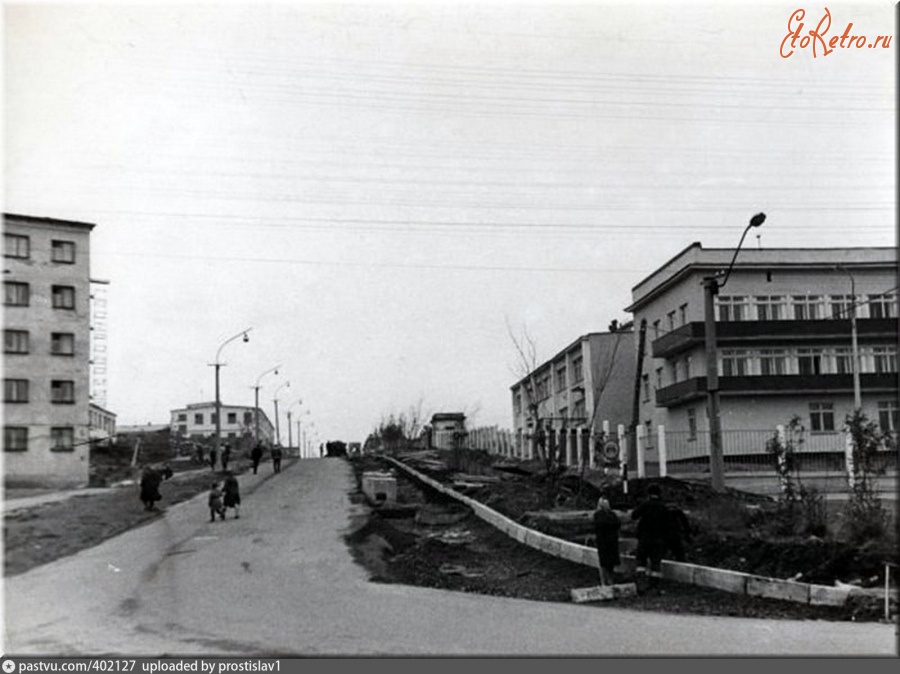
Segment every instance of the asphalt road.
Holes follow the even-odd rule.
[[[349,464],[336,458],[298,461],[275,477],[270,470],[240,477],[244,506],[240,520],[209,523],[205,496],[172,507],[154,524],[127,532],[96,547],[5,580],[5,653],[12,655],[83,655],[112,654],[153,656],[444,655],[897,655],[897,637],[893,625],[678,616],[587,606],[537,602],[368,582],[365,570],[354,563],[342,538],[360,511],[346,497],[354,484]]]

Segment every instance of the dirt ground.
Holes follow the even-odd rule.
[[[432,490],[423,489],[399,474],[397,508],[374,507],[370,522],[347,538],[359,561],[369,569],[374,580],[548,601],[570,601],[571,589],[598,585],[597,570],[545,555],[513,540]],[[774,506],[772,499],[738,492],[717,495],[704,486],[667,478],[630,482],[630,495],[612,499],[623,520],[622,540],[633,535],[633,527],[623,512],[642,500],[647,486],[654,481],[662,487],[664,500],[680,505],[689,516],[693,533],[686,545],[686,561],[769,576],[832,585],[836,579],[871,587],[883,582],[884,559],[896,558],[896,547],[890,541],[863,549],[852,548],[831,538],[764,537],[757,525]],[[847,620],[882,620],[884,603],[871,599],[854,599],[843,607],[821,607],[738,595],[664,580],[656,589],[601,605],[678,613],[798,619]],[[470,474],[492,475],[494,480],[468,494],[511,518],[557,536],[585,544],[593,544],[590,529],[553,525],[525,514],[540,510],[591,509],[604,484],[579,484],[577,478],[563,478],[563,497],[550,504],[542,477],[532,474],[481,469],[471,464],[466,467]],[[453,471],[439,467],[440,458],[432,454],[422,462],[411,456],[408,462],[435,479],[450,481]],[[388,466],[373,456],[351,460],[358,475],[367,470],[383,470]],[[618,582],[634,580],[623,576]]]

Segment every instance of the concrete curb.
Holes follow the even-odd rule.
[[[846,601],[858,588],[838,588],[758,576],[746,573],[668,560],[663,560],[661,570],[664,578],[678,582],[717,589],[728,592],[814,605],[843,606]],[[597,551],[592,548],[544,534],[524,526],[469,497],[464,496],[390,457],[382,457],[415,479],[431,486],[437,490],[468,505],[479,518],[520,542],[547,554],[594,568],[598,566]],[[622,562],[619,568],[633,570],[637,562],[632,555],[621,554]]]

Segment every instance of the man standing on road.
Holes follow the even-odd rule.
[[[599,564],[599,569],[601,585],[606,586],[614,584],[614,570],[621,562],[619,551],[619,532],[621,524],[617,515],[613,512],[607,499],[599,498],[597,508],[593,516]]]
[[[275,473],[279,473],[281,469],[281,465],[283,453],[283,451],[280,445],[274,445],[271,450],[271,455],[273,464],[273,468]]]
[[[251,453],[253,472],[254,475],[257,474],[258,468],[262,457],[263,451],[262,444],[261,442],[257,442],[253,449]]]
[[[669,539],[668,532],[671,521],[668,509],[661,498],[661,490],[658,484],[652,484],[647,488],[648,499],[635,508],[631,514],[631,519],[638,521],[637,531],[638,545],[636,553],[637,573],[647,572],[649,562],[649,576],[653,585],[661,575],[661,561]]]
[[[226,443],[222,451],[221,458],[221,462],[223,471],[228,471],[228,464],[230,460],[231,455],[231,451],[230,444]]]

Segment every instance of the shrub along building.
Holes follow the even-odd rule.
[[[742,249],[727,283],[714,300],[720,418],[726,466],[754,454],[765,456],[765,440],[797,416],[804,429],[802,452],[840,463],[846,442],[841,431],[845,417],[855,409],[853,363],[858,356],[861,407],[886,432],[898,430],[897,361],[897,256],[894,248],[801,249]],[[680,461],[706,463],[710,448],[707,406],[707,370],[703,279],[728,268],[735,249],[705,249],[695,242],[633,287],[630,311],[634,316],[636,350],[641,363],[638,440],[650,460],[664,447],[670,469]],[[645,345],[641,345],[641,324],[645,330]],[[854,322],[859,339],[853,339]]]
[[[95,224],[5,213],[3,229],[4,281],[4,352],[3,356],[4,386],[3,421],[4,481],[8,486],[79,486],[88,484],[89,470],[91,304],[90,299],[90,234]]]
[[[626,427],[630,422],[635,373],[635,348],[630,323],[611,332],[586,334],[580,337],[550,359],[536,367],[511,387],[513,414],[513,453],[518,456],[533,457],[539,454],[538,444],[556,450],[563,464],[574,465],[584,461],[597,466],[601,458],[596,450],[616,438],[618,426]]]

